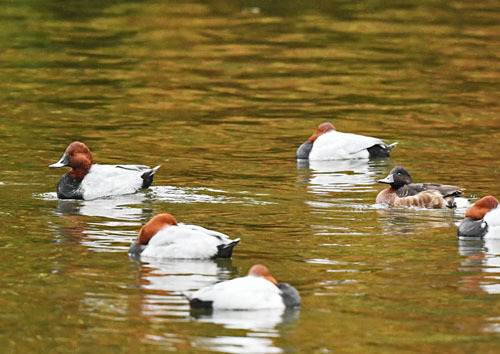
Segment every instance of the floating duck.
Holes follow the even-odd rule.
[[[156,258],[185,259],[231,258],[234,246],[239,243],[240,239],[231,239],[225,234],[194,225],[189,225],[178,223],[172,215],[167,213],[163,213],[155,216],[142,227],[137,238],[129,248],[129,254],[136,256]]]
[[[458,225],[458,236],[461,237],[484,238],[500,238],[500,208],[498,207],[499,203],[495,197],[491,196],[485,196],[479,200],[470,208],[466,212],[464,220]]]
[[[263,265],[258,264],[251,267],[247,276],[226,281],[221,282],[199,290],[187,296],[191,306],[195,308],[204,308],[236,310],[257,310],[278,308],[284,309],[290,307],[299,307],[301,302],[299,293],[295,288],[286,283],[278,283],[276,279],[272,276],[267,268]]]
[[[297,149],[296,155],[296,159],[324,160],[361,159],[389,157],[391,151],[398,143],[387,145],[381,140],[377,138],[354,134],[338,132],[331,122],[326,122],[319,125],[315,133]]]
[[[445,185],[433,183],[413,183],[412,179],[407,170],[399,165],[391,170],[387,177],[377,181],[381,183],[389,184],[391,187],[383,190],[376,196],[376,204],[385,204],[389,205],[414,207],[431,208],[455,207],[454,197],[462,195],[462,189],[456,186],[450,185]]]
[[[59,199],[83,199],[87,200],[110,196],[119,195],[130,194],[149,187],[152,183],[154,174],[160,167],[159,165],[153,168],[142,165],[108,165],[94,164],[91,151],[84,143],[76,141],[70,144],[65,151],[61,159],[56,163],[49,165],[49,168],[58,168],[68,166],[73,169],[62,176],[57,185],[57,195]]]

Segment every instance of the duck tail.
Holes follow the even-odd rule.
[[[218,250],[216,256],[215,254],[215,258],[230,258],[232,257],[233,249],[240,241],[240,239],[236,239],[231,242],[226,244],[218,245],[217,248]]]
[[[399,142],[395,142],[391,144],[386,147],[386,149],[390,152],[398,143]]]
[[[143,180],[142,189],[145,189],[152,185],[153,180],[153,177],[155,173],[161,166],[162,165],[159,165],[155,167],[148,170],[141,175],[141,177]]]
[[[202,300],[198,298],[193,297],[193,293],[185,292],[181,292],[182,295],[188,300],[191,307],[191,308],[200,309],[212,309],[213,307],[213,301],[206,300]]]
[[[195,298],[191,299],[188,298],[189,303],[192,308],[203,309],[212,309],[213,307],[213,301],[206,301]]]
[[[369,153],[369,157],[372,158],[381,158],[390,157],[391,150],[399,143],[395,142],[389,145],[382,144],[378,144],[374,145],[367,149]]]
[[[464,192],[460,189],[456,187],[453,189],[446,192],[448,193],[443,193],[443,197],[444,199],[447,203],[446,207],[452,209],[457,207],[455,200],[456,197],[460,197],[463,193]]]

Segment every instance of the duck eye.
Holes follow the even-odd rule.
[[[399,176],[402,174],[399,172],[396,174]]]

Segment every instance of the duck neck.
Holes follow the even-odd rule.
[[[73,158],[72,157],[70,166],[72,167],[72,170],[68,173],[73,179],[77,181],[81,181],[89,171],[92,165],[92,158],[87,157],[83,154],[79,154]]]

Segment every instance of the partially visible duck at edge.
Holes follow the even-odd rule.
[[[92,154],[89,148],[82,142],[74,141],[66,149],[61,159],[56,163],[49,165],[49,168],[58,168],[68,166],[73,169],[62,176],[57,185],[57,195],[59,199],[83,199],[87,200],[116,195],[132,194],[140,190],[148,188],[152,184],[154,174],[160,166],[152,167],[141,165],[108,165],[94,164]]]
[[[445,207],[452,208],[456,206],[454,198],[459,196],[463,193],[461,188],[453,185],[445,185],[433,183],[414,183],[408,171],[401,166],[397,166],[392,169],[387,177],[377,181],[380,183],[390,184],[390,188],[384,189],[376,196],[376,204],[385,204],[389,205],[428,208],[443,208]]]
[[[231,258],[234,246],[239,243],[240,239],[231,239],[225,234],[194,225],[187,225],[179,222],[170,214],[163,213],[155,216],[150,220],[141,228],[137,240],[133,242],[129,249],[129,255],[137,257],[143,257],[177,259],[199,259],[222,258]]]
[[[354,134],[338,132],[332,123],[326,122],[319,125],[315,133],[297,149],[296,156],[297,159],[322,160],[362,159],[389,157],[391,151],[397,144],[397,142],[387,145],[381,140],[377,138]]]
[[[470,208],[466,212],[464,220],[458,225],[458,236],[462,238],[500,238],[500,208],[498,207],[499,203],[495,197],[491,196],[485,196],[479,200]]]
[[[300,295],[296,289],[287,283],[278,282],[270,273],[266,266],[258,264],[251,267],[247,276],[226,281],[221,282],[199,290],[191,294],[185,294],[193,308],[204,308],[217,309],[240,310],[281,309],[299,307],[301,302]]]

